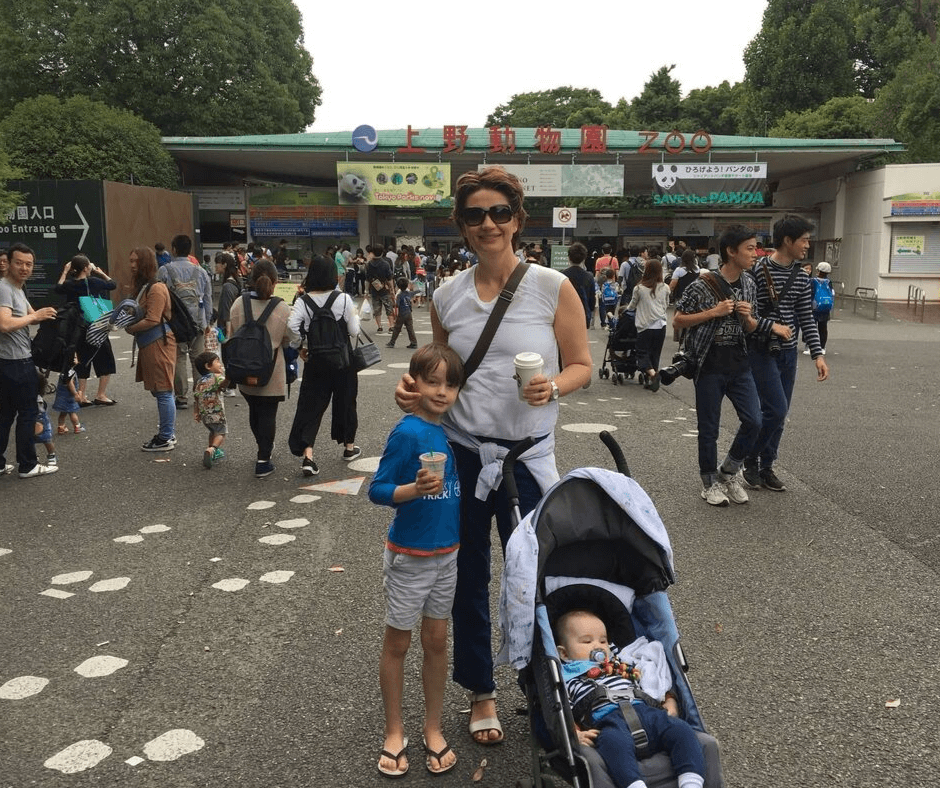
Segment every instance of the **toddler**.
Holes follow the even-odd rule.
[[[221,360],[216,353],[206,351],[197,355],[193,362],[200,378],[194,386],[195,409],[194,414],[195,421],[202,422],[209,432],[209,443],[204,452],[203,464],[206,469],[211,469],[214,463],[225,457],[221,446],[227,433],[227,429],[223,398],[228,382],[225,376]]]
[[[71,422],[74,433],[78,434],[86,431],[84,426],[80,422],[78,415],[81,407],[77,400],[77,374],[75,368],[78,362],[77,357],[73,357],[73,366],[66,372],[60,374],[55,394],[53,409],[59,413],[57,430],[58,434],[66,434],[69,429],[65,426],[66,414]]]
[[[47,452],[46,466],[57,466],[57,457],[53,440],[52,425],[48,414],[47,405],[44,398],[48,382],[48,375],[37,367],[37,404],[39,415],[35,427],[34,442],[43,444]]]
[[[390,433],[378,468],[369,487],[370,501],[396,509],[388,534],[384,556],[384,588],[386,599],[386,626],[380,664],[380,683],[385,712],[385,740],[377,766],[382,775],[401,777],[409,770],[401,708],[404,678],[404,662],[414,627],[421,621],[421,642],[424,653],[422,678],[425,695],[424,746],[427,770],[436,775],[452,769],[458,759],[443,737],[441,721],[448,660],[447,630],[455,593],[459,539],[459,487],[453,454],[439,421],[452,406],[464,381],[463,363],[448,345],[433,343],[420,348],[412,357],[409,371],[419,396],[414,412],[403,417]],[[418,456],[430,452],[447,455],[442,476],[422,467]]]
[[[596,747],[618,788],[647,788],[638,766],[633,737],[618,702],[629,701],[647,735],[651,752],[668,750],[678,781],[679,788],[700,788],[704,785],[705,765],[703,752],[692,728],[678,716],[678,706],[672,692],[666,692],[660,708],[658,698],[652,698],[643,691],[643,679],[636,667],[619,660],[608,642],[605,624],[595,614],[582,610],[575,610],[560,616],[556,625],[559,655],[563,661],[563,676],[576,719],[581,725],[578,735],[580,744]],[[665,664],[665,654],[660,643],[656,653]],[[669,668],[662,664],[661,669],[667,673]],[[588,706],[582,714],[581,706]]]

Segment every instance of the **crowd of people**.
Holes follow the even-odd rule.
[[[569,268],[562,272],[545,265],[541,246],[519,247],[527,216],[521,182],[498,166],[464,173],[456,183],[453,216],[463,244],[446,257],[436,248],[335,247],[311,258],[292,304],[274,295],[287,260],[286,242],[276,250],[225,248],[213,261],[222,289],[215,309],[210,276],[192,256],[192,241],[186,234],[173,237],[169,249],[138,247],[129,256],[135,295],[115,309],[137,348],[136,378],[156,400],[159,431],[140,448],[150,453],[175,450],[177,413],[189,407],[188,376],[192,373],[194,418],[208,429],[202,464],[208,469],[224,458],[226,393],[237,387],[247,404],[249,426],[257,447],[254,476],[273,473],[276,418],[287,391],[291,350],[306,361],[287,445],[304,477],[319,474],[315,448],[323,415],[332,404],[330,436],[347,462],[359,458],[356,368],[351,355],[366,315],[353,298],[363,296],[381,333],[384,312],[393,345],[402,329],[416,353],[394,391],[395,402],[405,415],[390,435],[368,493],[373,502],[396,509],[385,544],[386,629],[379,671],[386,727],[377,769],[386,776],[399,777],[409,770],[402,706],[405,655],[415,626],[421,626],[425,712],[422,734],[426,768],[436,774],[452,769],[458,757],[445,738],[442,711],[447,669],[447,621],[453,618],[453,680],[469,692],[469,734],[478,745],[497,745],[505,738],[496,703],[490,610],[492,522],[503,551],[515,524],[500,465],[510,448],[527,437],[535,440],[516,465],[519,514],[527,515],[559,479],[554,452],[559,400],[589,384],[593,370],[587,333],[598,313],[603,326],[628,310],[636,323],[639,366],[649,389],[668,382],[660,365],[670,297],[676,302],[675,328],[682,332],[683,373],[694,379],[702,498],[713,506],[747,502],[746,486],[785,490],[773,469],[794,387],[798,328],[816,365],[818,381],[828,376],[817,320],[825,284],[815,286],[797,263],[806,256],[812,226],[799,217],[786,217],[774,226],[774,249],[761,256],[753,231],[729,226],[719,239],[717,269],[699,265],[694,251],[675,247],[664,253],[638,246],[614,253],[605,245],[589,273],[587,249],[577,242],[568,248]],[[32,360],[29,327],[57,318],[55,307],[32,308],[24,290],[36,257],[24,244],[13,244],[0,262],[0,456],[16,423],[16,467],[0,459],[1,471],[29,478],[57,471],[52,425],[43,402],[47,386]],[[107,381],[116,373],[111,345],[78,344],[56,387],[57,432],[85,429],[78,416],[92,369],[99,380],[93,404],[111,407]],[[64,267],[56,289],[68,301],[109,296],[115,283],[89,259],[78,254]],[[718,464],[718,429],[723,397],[729,398],[742,422],[726,457]],[[434,342],[418,349],[410,315],[424,297],[429,309]],[[251,336],[261,341],[263,369],[255,372],[242,356]],[[509,374],[521,351],[541,362],[527,379]],[[602,740],[603,731],[581,737],[586,747]],[[692,752],[688,771],[698,776],[701,760]],[[575,659],[569,630],[557,634]],[[46,445],[46,463],[37,461],[37,445]],[[607,310],[608,285],[617,297]]]

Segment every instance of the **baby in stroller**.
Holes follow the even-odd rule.
[[[663,686],[670,686],[669,670],[661,644],[640,639],[627,649],[639,648],[653,667],[639,669],[633,660],[619,658],[628,654],[613,650],[608,642],[606,626],[598,616],[588,610],[572,610],[560,616],[556,623],[558,653],[563,662],[563,676],[575,719],[579,725],[578,736],[580,744],[597,747],[617,788],[648,788],[637,762],[638,745],[649,753],[668,749],[680,788],[703,788],[705,773],[705,762],[701,747],[691,726],[677,716],[679,711],[676,697],[669,689],[659,698]],[[641,732],[637,739],[634,730]]]

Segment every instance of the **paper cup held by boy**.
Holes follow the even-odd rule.
[[[532,352],[524,352],[516,355],[514,360],[515,370],[515,378],[517,382],[519,399],[525,401],[522,392],[524,387],[529,383],[532,378],[541,374],[543,370],[543,361],[540,354]]]
[[[438,478],[443,479],[445,471],[447,455],[442,452],[427,452],[419,455],[419,460],[422,468],[429,471]]]

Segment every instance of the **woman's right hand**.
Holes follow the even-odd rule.
[[[395,392],[395,401],[399,408],[406,413],[411,413],[415,408],[420,398],[420,394],[414,390],[415,381],[408,373],[404,373],[396,387]]]

